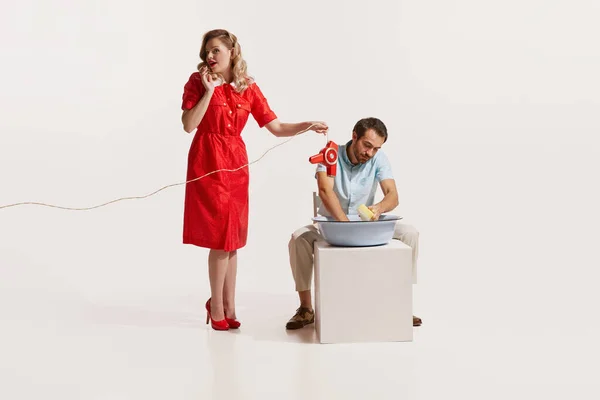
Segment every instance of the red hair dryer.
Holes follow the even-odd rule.
[[[320,163],[325,164],[327,171],[327,176],[335,176],[338,157],[338,146],[334,141],[329,141],[326,146],[317,154],[310,157],[309,160],[310,163],[315,164]]]

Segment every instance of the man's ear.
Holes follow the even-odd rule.
[[[352,140],[355,141],[357,140],[357,135],[356,131],[353,131],[352,136]]]

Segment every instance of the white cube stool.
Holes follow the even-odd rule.
[[[412,308],[412,252],[410,247],[398,240],[391,240],[389,244],[372,247],[334,247],[323,241],[317,241],[314,248],[315,284],[315,327],[320,343],[413,341]]]

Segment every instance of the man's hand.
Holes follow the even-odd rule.
[[[374,216],[370,219],[373,221],[375,221],[379,220],[380,214],[381,216],[382,211],[379,205],[377,204],[367,207],[373,212]]]

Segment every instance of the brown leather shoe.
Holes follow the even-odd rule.
[[[422,322],[422,320],[420,318],[413,315],[413,327],[416,327],[421,326]]]
[[[291,330],[295,329],[299,329],[309,324],[314,323],[314,311],[304,307],[299,307],[296,311],[295,315],[288,321],[285,328]]]

